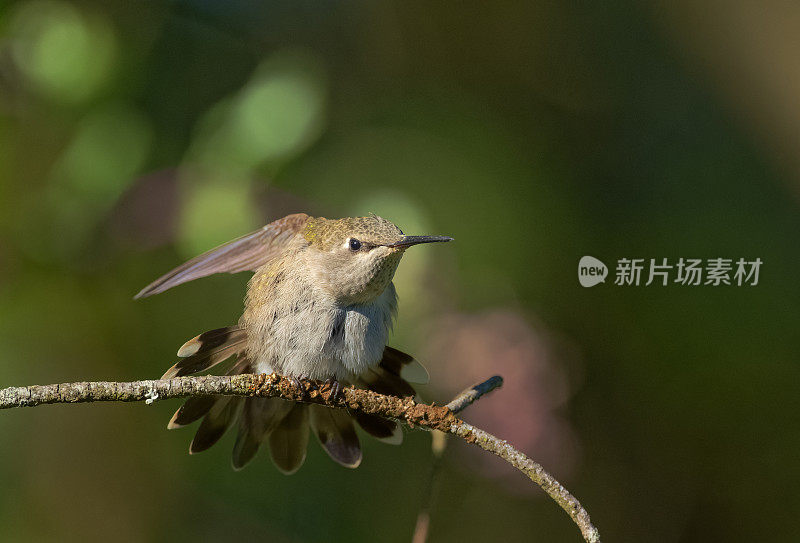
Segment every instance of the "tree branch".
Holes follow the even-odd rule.
[[[431,431],[431,437],[432,461],[430,466],[426,485],[412,538],[412,543],[427,543],[430,526],[431,514],[439,487],[443,458],[447,443],[447,434],[437,431]],[[445,406],[454,414],[460,412],[482,396],[502,386],[504,380],[499,376],[493,376],[487,380],[477,384],[461,392],[450,402]]]
[[[538,464],[504,441],[457,418],[452,411],[459,411],[502,383],[502,379],[494,377],[462,393],[446,406],[439,406],[416,403],[411,397],[401,398],[379,394],[371,391],[348,387],[336,398],[329,384],[300,379],[301,390],[290,380],[277,374],[265,375],[244,374],[229,376],[205,376],[129,382],[86,382],[6,388],[0,391],[0,409],[59,403],[81,403],[99,401],[145,401],[149,403],[159,400],[191,396],[216,395],[279,397],[288,400],[318,404],[376,415],[401,421],[411,426],[453,434],[504,459],[538,485],[567,512],[580,529],[585,540],[590,543],[599,543],[600,537],[589,516],[576,498]]]
[[[484,395],[502,386],[504,379],[500,376],[493,376],[485,381],[477,384],[461,392],[450,402],[446,406],[452,413],[458,413],[476,401]]]

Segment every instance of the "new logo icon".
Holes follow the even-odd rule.
[[[599,283],[604,282],[608,274],[608,269],[603,262],[591,256],[582,256],[579,262],[578,269],[578,277],[580,284],[584,287],[592,287]]]

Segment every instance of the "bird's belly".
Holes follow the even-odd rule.
[[[315,306],[299,310],[295,308],[286,315],[275,315],[268,326],[248,327],[249,356],[254,360],[257,372],[270,373],[274,371],[284,375],[321,380],[331,379],[349,381],[380,362],[388,337],[392,317],[390,308],[375,303],[343,308],[332,307],[321,309]]]

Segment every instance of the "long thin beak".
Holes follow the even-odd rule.
[[[404,248],[423,243],[446,242],[453,241],[453,238],[446,236],[404,236],[402,240],[386,245],[388,247]]]

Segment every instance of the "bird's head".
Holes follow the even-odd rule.
[[[308,243],[309,260],[322,286],[330,291],[337,299],[348,305],[367,303],[377,298],[391,282],[404,251],[411,246],[423,243],[452,241],[448,236],[407,236],[391,221],[373,215],[368,217],[346,218],[332,220],[321,218],[310,218],[305,225],[303,236]]]

